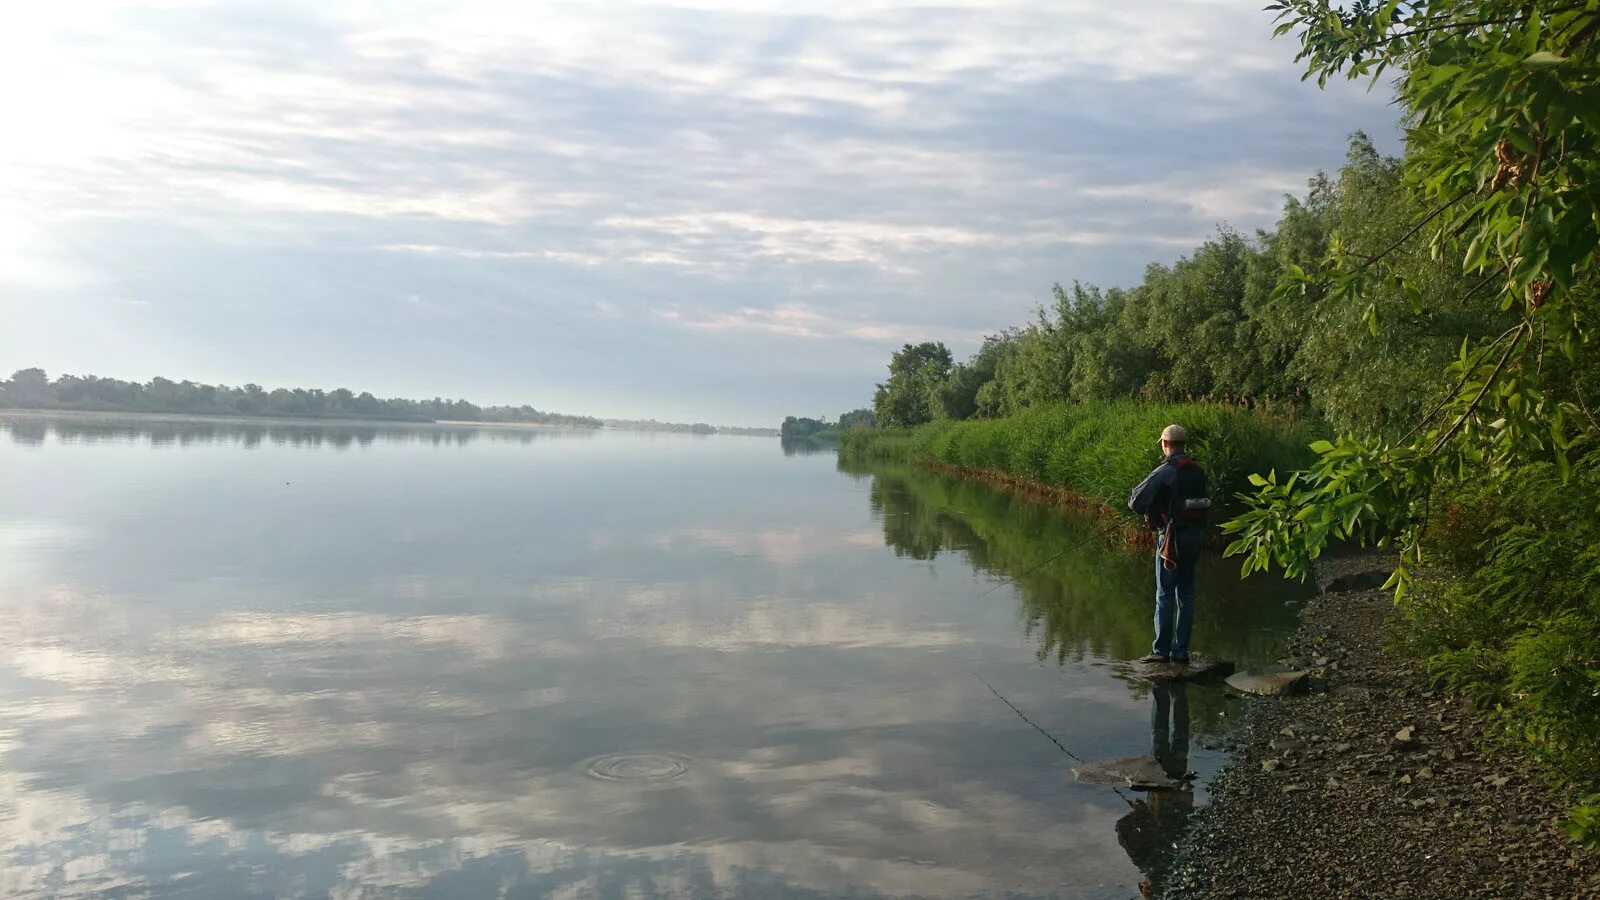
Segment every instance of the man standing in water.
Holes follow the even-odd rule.
[[[1204,471],[1186,451],[1187,434],[1180,425],[1167,425],[1159,439],[1165,460],[1130,493],[1129,508],[1145,517],[1152,527],[1159,530],[1156,558],[1156,591],[1155,638],[1151,653],[1140,661],[1189,664],[1189,641],[1193,623],[1196,567],[1204,538],[1204,526],[1209,509]]]

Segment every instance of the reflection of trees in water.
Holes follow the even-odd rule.
[[[1130,811],[1115,824],[1118,841],[1146,878],[1149,895],[1159,895],[1169,872],[1175,845],[1190,824],[1194,806],[1193,791],[1186,790],[1152,791],[1130,805]],[[1187,772],[1190,734],[1189,686],[1182,682],[1152,685],[1152,755],[1170,778],[1183,779]]]
[[[836,440],[819,440],[808,437],[780,437],[780,445],[784,456],[805,456],[836,452],[840,446]]]
[[[840,470],[856,476],[871,473],[870,505],[881,518],[885,541],[898,555],[926,561],[946,552],[958,552],[976,570],[1000,579],[1021,575],[1014,584],[1027,634],[1037,642],[1038,656],[1064,663],[1089,656],[1127,659],[1147,652],[1152,629],[1153,601],[1153,562],[1146,552],[1130,552],[1108,541],[1092,542],[1053,562],[1046,562],[1065,547],[1090,539],[1100,526],[1095,520],[972,481],[905,466],[867,466],[841,459]],[[1210,556],[1201,563],[1201,610],[1196,627],[1196,647],[1212,655],[1242,661],[1270,659],[1295,619],[1281,600],[1305,589],[1268,576],[1241,581],[1232,562]]]
[[[349,448],[370,446],[376,442],[441,446],[461,446],[481,440],[499,443],[530,444],[555,435],[593,437],[592,429],[545,429],[526,427],[484,427],[419,424],[380,424],[329,422],[267,422],[194,419],[54,418],[43,416],[0,417],[0,431],[20,446],[39,446],[52,436],[64,443],[147,443],[154,447],[230,444],[252,449],[265,442],[276,446]]]
[[[43,444],[49,435],[50,429],[48,421],[40,419],[25,418],[9,421],[0,419],[0,431],[8,431],[14,443],[24,446],[38,446]]]
[[[1014,589],[1025,631],[1035,643],[1039,657],[1064,663],[1089,657],[1127,659],[1147,653],[1152,633],[1154,562],[1148,551],[1128,551],[1108,541],[1092,542],[1052,563],[1040,565],[1065,548],[1090,538],[1100,526],[1089,517],[1034,502],[979,482],[946,476],[914,467],[871,465],[841,459],[840,470],[857,478],[871,477],[871,509],[881,517],[885,541],[899,555],[925,560],[956,551],[976,570],[1000,579],[1020,575]],[[1232,561],[1209,555],[1200,565],[1200,610],[1194,644],[1203,652],[1247,665],[1276,656],[1282,638],[1294,626],[1294,614],[1282,601],[1307,589],[1269,576],[1240,580]],[[1135,696],[1149,695],[1151,704],[1151,752],[1168,775],[1181,779],[1188,771],[1191,735],[1220,731],[1228,720],[1219,715],[1227,705],[1222,691],[1176,684],[1156,684],[1129,678]],[[1190,790],[1152,791],[1135,801],[1116,826],[1117,839],[1146,878],[1151,892],[1158,894],[1170,870],[1173,845],[1190,824],[1195,798]],[[981,602],[999,602],[999,591]]]

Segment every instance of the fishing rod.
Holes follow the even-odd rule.
[[[995,585],[977,596],[980,599],[1062,558],[1072,551],[1084,546],[1108,534],[1122,524],[1119,520],[1113,520],[1083,540],[1071,545],[1032,567]]]

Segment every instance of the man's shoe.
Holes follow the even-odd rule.
[[[1190,658],[1186,655],[1182,656],[1175,655],[1170,658],[1170,662],[1180,665],[1188,666],[1190,662]]]
[[[1171,661],[1170,657],[1164,654],[1152,653],[1137,660],[1142,663],[1167,663]]]

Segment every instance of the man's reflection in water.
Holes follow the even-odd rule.
[[[1146,877],[1141,887],[1146,897],[1159,895],[1168,872],[1174,845],[1187,825],[1194,806],[1193,792],[1186,788],[1179,790],[1153,790],[1131,804],[1131,810],[1115,824],[1119,842]],[[1153,684],[1152,754],[1171,778],[1187,783],[1189,735],[1188,685],[1182,681],[1169,684]]]

